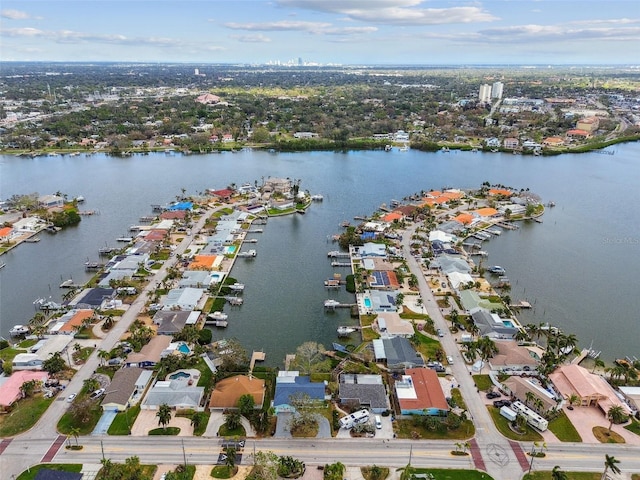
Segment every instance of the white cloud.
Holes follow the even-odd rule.
[[[481,30],[477,34],[475,41],[519,43],[528,42],[535,43],[552,41],[557,42],[575,40],[581,41],[610,40],[640,41],[640,27],[603,27],[577,28],[570,25],[541,25],[531,24]]]
[[[264,35],[260,34],[252,34],[248,35],[231,35],[230,38],[237,40],[244,43],[267,43],[272,42],[270,38]]]
[[[30,15],[26,12],[18,10],[8,9],[0,11],[0,16],[3,18],[14,20],[20,20],[29,19]]]
[[[282,21],[257,23],[242,23],[230,22],[225,24],[226,27],[235,30],[260,31],[304,31],[312,33],[318,33],[324,29],[331,27],[330,23],[319,22],[291,21],[286,20]]]
[[[380,24],[411,26],[469,23],[488,22],[496,21],[497,17],[478,7],[472,6],[466,6],[446,8],[419,8],[424,3],[420,0],[381,0],[364,2],[360,0],[279,0],[277,4],[287,7],[293,7],[329,13],[337,13],[345,15],[350,19]]]

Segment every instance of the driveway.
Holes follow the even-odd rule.
[[[282,412],[277,414],[276,433],[275,431],[274,437],[279,438],[292,438],[289,426],[293,413]],[[315,438],[332,438],[331,431],[331,427],[328,420],[324,416],[317,414],[316,419],[318,422],[318,432]]]
[[[108,430],[116,415],[118,412],[116,409],[103,411],[102,415],[91,434],[92,436],[101,435],[106,435]]]
[[[608,428],[609,422],[598,408],[594,407],[577,406],[572,411],[565,408],[563,409],[582,438],[583,443],[600,443],[595,437],[592,432],[593,426],[600,426]],[[636,445],[640,445],[640,437],[625,429],[624,425],[613,425],[612,430],[622,436],[627,444]]]
[[[131,436],[148,436],[149,431],[160,427],[155,410],[141,410],[134,424],[131,429]],[[190,419],[186,417],[176,417],[173,411],[171,420],[167,426],[180,428],[179,436],[193,436],[193,428]]]
[[[225,423],[224,413],[221,411],[214,411],[211,412],[207,428],[203,436],[208,437],[217,437],[221,426]],[[243,416],[241,419],[241,423],[245,430],[247,437],[255,437],[256,435],[255,431],[248,420]]]

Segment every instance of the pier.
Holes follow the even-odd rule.
[[[353,303],[341,303],[335,300],[329,299],[331,300],[326,300],[324,303],[324,307],[328,309],[343,308],[351,308],[357,306],[357,304]]]
[[[334,267],[351,267],[351,263],[349,262],[343,262],[333,261],[335,262],[331,262],[331,266]]]
[[[251,229],[247,230],[247,233],[263,233],[263,229],[262,228],[258,228],[256,229]]]
[[[266,353],[262,351],[253,351],[251,357],[249,369],[250,374],[253,370],[256,362],[260,361],[261,362],[265,360],[266,358]]]
[[[346,252],[335,251],[331,251],[326,255],[330,258],[346,258],[350,257],[350,253]]]
[[[70,289],[74,289],[81,288],[84,286],[79,284],[74,283],[73,279],[69,279],[64,281],[59,285],[59,288]]]
[[[510,308],[519,309],[531,309],[532,307],[532,305],[528,302],[523,300],[519,302],[514,304],[510,304],[509,306]]]

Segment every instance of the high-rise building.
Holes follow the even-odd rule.
[[[479,101],[485,103],[486,103],[490,102],[491,98],[491,93],[492,89],[490,85],[486,84],[482,84],[480,87],[479,94]]]
[[[194,74],[195,76],[199,76],[199,69],[197,68],[194,69]]]
[[[492,84],[491,93],[491,98],[494,99],[502,99],[503,89],[504,86],[502,82],[496,82]]]

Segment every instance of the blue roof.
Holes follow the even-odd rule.
[[[186,202],[180,202],[173,205],[168,208],[169,211],[182,210],[191,210],[193,206],[193,204],[194,203],[185,201]]]
[[[295,378],[295,382],[289,383],[277,383],[276,386],[274,400],[274,406],[289,405],[291,401],[290,398],[293,396],[303,394],[308,395],[310,400],[324,400],[325,394],[325,387],[324,383],[311,382],[309,376],[299,376]]]

